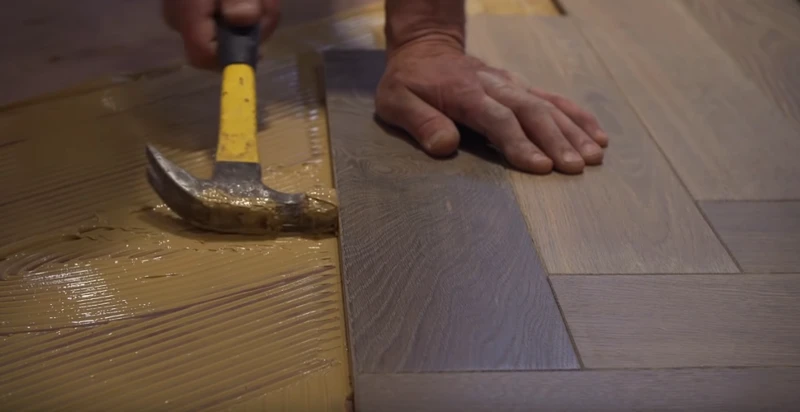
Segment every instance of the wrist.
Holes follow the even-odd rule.
[[[407,46],[418,43],[434,44],[463,51],[465,47],[465,27],[466,21],[464,0],[386,0],[386,16],[385,33],[387,44],[387,51],[390,55]]]

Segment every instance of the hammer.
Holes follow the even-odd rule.
[[[259,26],[236,27],[228,25],[217,15],[217,34],[219,62],[222,69],[222,80],[218,142],[212,176],[209,180],[198,179],[166,158],[150,144],[146,146],[148,182],[168,207],[176,214],[194,226],[214,232],[262,235],[273,235],[280,232],[325,233],[335,232],[338,226],[338,208],[334,200],[325,196],[300,193],[284,193],[271,189],[262,183],[262,173],[257,146],[257,117],[255,71],[258,55]]]

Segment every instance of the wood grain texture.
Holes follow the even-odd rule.
[[[796,0],[683,0],[683,3],[704,28],[740,66],[750,79],[756,83],[780,106],[783,111],[800,125],[800,43],[800,3]]]
[[[794,411],[800,401],[800,368],[756,368],[752,369],[710,369],[523,372],[510,373],[361,375],[357,377],[356,407],[359,412],[404,412],[408,411],[423,412],[494,412],[537,411],[560,412],[590,411],[597,412],[661,412],[674,411],[713,412]]]
[[[800,276],[794,275],[713,275],[561,276],[551,278],[551,282],[584,364],[588,368],[653,368],[735,366],[799,366],[800,360]]]
[[[734,60],[723,51],[678,1],[605,0],[563,0],[567,14],[578,20],[585,36],[595,49],[696,200],[768,200],[800,198],[800,186],[795,181],[800,171],[800,141],[797,137],[800,130],[741,70]]]
[[[709,220],[744,271],[751,273],[760,273],[789,272],[800,273],[800,202],[702,202],[701,206]]]
[[[550,274],[645,273],[701,273],[738,272],[737,268],[652,140],[591,49],[571,22],[564,18],[502,17],[484,16],[470,20],[470,51],[497,66],[519,73],[532,84],[566,95],[595,113],[612,139],[603,166],[589,168],[580,176],[551,175],[541,176],[512,172],[511,179],[537,247]],[[515,37],[525,44],[524,54],[508,40]]]
[[[579,367],[569,338],[502,167],[464,150],[452,160],[431,159],[404,137],[392,136],[374,121],[374,91],[384,66],[384,54],[377,51],[333,51],[325,54],[326,87],[336,184],[340,199],[341,239],[351,349],[356,373],[508,370],[525,369],[569,369]]]

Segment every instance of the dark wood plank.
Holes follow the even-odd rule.
[[[701,206],[709,220],[745,272],[755,273],[793,272],[800,273],[800,202],[702,202]]]
[[[559,276],[550,279],[584,365],[589,368],[650,368],[732,366],[800,366],[800,274],[787,275],[681,275]]]
[[[800,368],[757,368],[753,369],[698,369],[534,372],[451,374],[362,375],[357,377],[356,407],[358,412],[380,411],[385,412],[443,412],[524,411],[573,412],[578,411],[611,412],[645,411],[650,412],[682,411],[705,412],[775,411],[786,412],[796,410],[800,397]]]
[[[377,51],[336,51],[325,54],[326,85],[336,184],[340,199],[341,237],[344,279],[355,373],[540,369],[577,369],[578,364],[567,333],[502,166],[465,151],[451,160],[433,160],[403,138],[386,133],[374,120],[374,91],[383,69],[384,55]]]
[[[470,50],[487,61],[518,73],[533,84],[570,97],[595,113],[613,138],[603,166],[587,169],[582,176],[551,175],[542,177],[512,171],[512,181],[535,242],[549,273],[730,273],[738,270],[655,144],[594,53],[570,20],[559,18],[512,17],[486,16],[470,20]],[[525,43],[525,52],[508,43],[510,37]]]
[[[800,199],[800,185],[796,183],[796,176],[800,174],[800,149],[799,128],[744,74],[734,60],[723,51],[678,1],[605,0],[563,0],[567,13],[579,21],[582,30],[689,189],[696,200],[757,200]]]
[[[740,66],[750,79],[757,83],[781,108],[787,115],[792,117],[800,126],[800,45],[800,4],[797,0],[682,0],[688,9],[704,28]]]

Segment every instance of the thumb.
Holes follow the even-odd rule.
[[[430,156],[447,156],[452,154],[457,150],[460,139],[459,132],[452,120],[417,96],[410,91],[404,88],[396,92],[387,91],[379,88],[376,98],[376,112],[381,119],[390,124],[403,129],[411,135]]]

